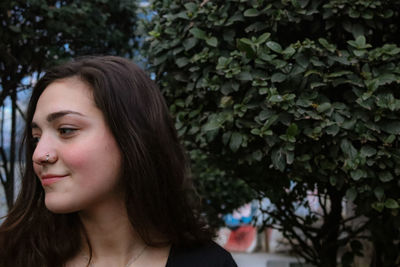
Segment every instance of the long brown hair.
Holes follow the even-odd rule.
[[[111,56],[87,57],[72,61],[49,70],[37,83],[33,90],[27,113],[27,123],[23,143],[25,157],[21,189],[15,204],[0,227],[0,267],[48,266],[47,267],[63,266],[66,261],[78,253],[81,247],[81,235],[84,230],[77,213],[65,214],[53,214],[44,206],[44,192],[33,170],[32,156],[34,149],[34,141],[31,134],[31,123],[39,97],[48,85],[59,79],[70,77],[77,77],[91,86],[96,105],[103,112],[105,119],[119,146],[122,156],[122,181],[126,189],[126,197],[125,201],[130,221],[134,228],[148,245],[161,245],[160,240],[154,240],[150,229],[155,229],[165,237],[165,241],[174,245],[187,246],[210,241],[214,232],[208,228],[197,206],[190,181],[187,160],[177,137],[176,131],[164,100],[158,88],[141,69],[129,60]]]

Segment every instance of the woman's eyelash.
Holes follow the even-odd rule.
[[[68,135],[73,133],[79,129],[74,128],[62,127],[64,128],[59,128],[58,130],[61,135]]]
[[[37,145],[40,139],[40,137],[32,137],[32,143],[35,147]]]
[[[68,127],[61,127],[57,129],[60,135],[63,136],[67,136],[72,135],[77,131],[80,129]],[[32,136],[32,142],[33,146],[35,146],[39,143],[40,139],[40,137],[38,136]]]

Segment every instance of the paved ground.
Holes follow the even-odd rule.
[[[284,255],[267,253],[257,252],[259,253],[232,253],[232,255],[239,267],[289,267],[289,263],[294,263],[298,262],[296,258]]]

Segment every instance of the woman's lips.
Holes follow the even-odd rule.
[[[43,186],[47,186],[57,182],[61,180],[67,176],[68,175],[58,175],[46,174],[48,175],[43,175],[41,178],[41,182]]]

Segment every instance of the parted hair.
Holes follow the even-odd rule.
[[[82,246],[82,235],[86,235],[85,229],[80,221],[78,213],[54,214],[44,206],[44,190],[34,172],[32,158],[35,147],[31,131],[31,123],[39,97],[49,84],[63,78],[76,77],[90,86],[96,106],[101,110],[122,154],[121,177],[125,192],[125,202],[129,219],[133,227],[148,245],[158,246],[167,243],[180,246],[189,246],[210,241],[215,233],[207,225],[201,213],[196,195],[193,190],[186,156],[179,141],[165,102],[158,88],[145,72],[132,62],[123,58],[111,56],[97,56],[80,58],[49,69],[34,87],[27,111],[27,122],[21,149],[23,171],[20,192],[14,205],[0,227],[0,267],[24,267],[28,266],[49,267],[63,266],[68,260],[79,252]],[[163,238],[154,238],[154,228]],[[90,242],[86,239],[90,248]]]

